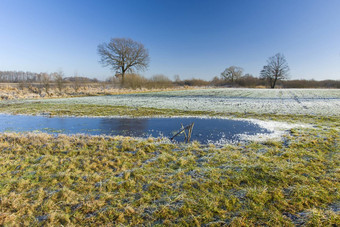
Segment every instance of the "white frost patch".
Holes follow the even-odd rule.
[[[340,116],[340,89],[242,89],[211,89],[193,90],[149,93],[122,95],[105,96],[83,97],[58,99],[40,100],[40,102],[70,104],[90,104],[114,106],[126,106],[138,108],[141,107],[165,109],[172,109],[196,111],[205,111],[223,113],[245,113],[268,114],[280,114],[284,115],[289,114],[295,115]]]
[[[267,134],[261,133],[253,135],[241,134],[240,133],[239,138],[242,140],[254,141],[261,142],[270,140],[274,140],[276,141],[281,140],[282,136],[287,133],[287,130],[289,130],[293,128],[309,128],[313,127],[311,125],[303,124],[294,124],[285,122],[269,121],[265,121],[254,119],[246,119],[249,121],[260,126],[261,127],[266,129],[272,133]]]

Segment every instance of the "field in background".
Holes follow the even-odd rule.
[[[138,94],[108,96],[86,97],[46,100],[42,101],[43,103],[56,104],[64,104],[68,105],[73,104],[98,105],[119,106],[140,107],[164,109],[175,109],[185,111],[199,111],[225,113],[245,113],[266,114],[289,115],[340,116],[340,90],[336,89],[247,89],[241,88],[237,89],[229,88],[224,89],[202,89],[178,91],[168,91]]]
[[[212,145],[201,145],[195,142],[187,145],[166,143],[154,138],[142,140],[126,137],[85,136],[81,135],[69,136],[61,135],[0,133],[0,225],[30,225],[35,226],[52,225],[113,225],[147,225],[216,226],[295,226],[335,226],[340,223],[340,141],[339,90],[325,89],[314,90],[282,89],[200,89],[202,90],[169,91],[135,94],[57,99],[0,101],[0,112],[27,114],[95,116],[127,115],[132,116],[178,115],[223,116],[255,118],[274,121],[288,121],[292,123],[307,124],[311,127],[293,128],[287,131],[279,141],[251,142],[216,147]]]

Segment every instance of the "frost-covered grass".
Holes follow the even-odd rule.
[[[116,225],[143,226],[160,225],[203,226],[250,226],[254,225],[277,226],[305,225],[310,226],[334,226],[340,223],[340,171],[339,124],[321,121],[315,121],[317,128],[292,129],[282,142],[255,142],[237,145],[227,145],[222,148],[211,146],[202,146],[196,143],[184,146],[159,142],[152,139],[142,140],[121,137],[81,136],[55,136],[44,134],[0,134],[0,225],[50,226],[93,225],[118,226]]]
[[[188,226],[252,226],[256,225],[273,226],[337,226],[340,222],[340,137],[339,90],[319,90],[213,89],[187,92],[166,92],[149,94],[51,100],[39,102],[0,103],[0,112],[23,114],[34,114],[96,116],[126,115],[131,116],[211,116],[261,119],[269,122],[274,127],[285,127],[275,121],[295,123],[298,128],[291,128],[277,140],[256,141],[237,144],[227,144],[222,147],[204,146],[197,143],[186,145],[165,143],[154,139],[139,140],[132,138],[92,136],[55,136],[44,134],[0,134],[0,226],[24,225],[31,226],[70,226],[74,225],[131,226],[173,225]],[[299,127],[308,123],[311,127]]]
[[[332,116],[340,116],[340,89],[231,89],[207,89],[197,90],[175,91],[138,94],[91,97],[86,97],[44,100],[43,103],[68,104],[78,104],[97,105],[118,106],[141,107],[149,108],[168,109],[173,109],[185,111],[205,111],[221,113],[254,113],[258,114],[297,115]]]
[[[193,90],[171,91],[158,92],[151,94],[145,93],[144,96],[185,96],[183,97],[191,96],[195,96],[202,97],[206,96],[213,97],[223,97],[236,98],[240,97],[259,98],[291,98],[292,96],[296,96],[300,98],[340,98],[340,93],[338,89],[263,89],[241,88],[215,88],[211,89],[197,89]]]

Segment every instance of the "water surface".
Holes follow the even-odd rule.
[[[212,143],[216,143],[219,141],[240,141],[240,134],[253,135],[260,133],[269,133],[271,132],[249,121],[209,118],[197,118],[193,117],[187,118],[123,118],[119,117],[105,118],[68,117],[50,117],[38,116],[16,115],[6,115],[0,114],[0,132],[17,132],[38,131],[56,134],[60,133],[67,134],[77,134],[79,133],[93,135],[107,135],[114,136],[119,135],[146,138],[150,136],[155,137],[164,137],[171,138],[181,127],[181,123],[185,126],[194,123],[194,126],[191,140],[196,140],[203,144]],[[184,142],[184,136],[183,134],[175,138],[176,142]]]

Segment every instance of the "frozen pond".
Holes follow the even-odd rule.
[[[181,123],[185,126],[194,123],[194,126],[191,140],[196,140],[203,144],[223,142],[233,142],[241,140],[241,135],[255,135],[259,133],[266,134],[272,132],[261,127],[257,124],[249,121],[209,118],[197,118],[193,117],[181,118],[125,118],[121,117],[101,118],[69,117],[54,117],[15,115],[10,115],[0,114],[0,132],[18,132],[37,131],[50,133],[77,134],[79,133],[93,135],[106,135],[115,136],[117,135],[146,138],[150,136],[155,137],[164,137],[171,138],[181,127]],[[180,142],[184,141],[184,134],[175,138],[175,141]]]

